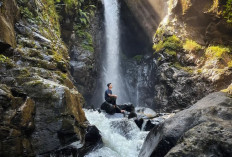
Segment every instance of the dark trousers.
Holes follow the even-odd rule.
[[[116,105],[116,97],[110,97],[106,98],[106,100],[107,102],[112,104],[115,105]]]
[[[116,99],[118,98],[113,97],[109,97],[105,100],[109,103],[115,105],[115,113],[121,113],[121,109],[116,105]]]

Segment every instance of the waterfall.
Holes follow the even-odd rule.
[[[119,41],[120,37],[119,26],[119,5],[117,0],[103,0],[105,12],[104,11],[105,20],[105,24],[106,44],[106,48],[105,57],[103,63],[103,72],[102,91],[102,96],[107,88],[106,84],[108,83],[112,83],[113,87],[112,91],[114,92],[112,93],[118,95],[117,105],[128,101],[129,100],[129,96],[126,91],[125,84],[121,73],[119,61],[120,47]]]

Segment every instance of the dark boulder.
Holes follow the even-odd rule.
[[[135,110],[135,106],[134,108],[133,104],[130,103],[126,104],[126,103],[122,105],[118,105],[118,107],[122,110],[126,110],[128,112],[134,112]]]
[[[232,155],[232,148],[231,150],[232,144],[232,135],[231,122],[229,123],[225,123],[205,122],[191,129],[185,133],[183,137],[179,140],[177,145],[169,151],[169,153],[165,156],[169,157],[182,156],[199,156],[224,157],[228,157]]]
[[[144,121],[141,117],[140,119],[135,119],[134,121],[139,128],[142,129],[142,125]]]
[[[136,113],[132,111],[132,112],[129,113],[128,118],[129,119],[137,117],[137,114]]]
[[[88,126],[87,130],[87,134],[85,136],[85,142],[88,143],[94,144],[95,143],[102,142],[101,139],[100,131],[98,130],[96,126],[92,125],[93,126]]]
[[[232,98],[227,97],[224,93],[219,92],[217,93],[213,93],[200,100],[196,104],[191,107],[176,114],[172,117],[168,119],[163,123],[160,123],[160,125],[152,129],[146,138],[139,155],[141,157],[150,157],[175,156],[209,156],[208,152],[210,152],[212,156],[219,156],[215,152],[230,152],[225,145],[230,145],[231,147],[232,141],[230,140],[222,140],[225,139],[231,139],[232,127],[231,123],[232,117]],[[215,128],[226,128],[225,134],[221,138],[216,138],[220,136],[220,130]],[[188,150],[188,155],[183,155],[185,150],[182,150],[182,146],[185,146]],[[197,151],[199,155],[195,155],[195,151],[190,151],[194,146]],[[208,148],[206,152],[200,147],[203,145]],[[209,147],[215,149],[214,151],[209,151]],[[173,147],[172,153],[166,155]],[[208,123],[219,124],[214,126]],[[199,142],[197,141],[205,143],[203,144],[197,143]],[[180,137],[184,137],[183,141]],[[182,155],[178,153],[178,152],[182,152]],[[208,142],[213,140],[213,143]],[[192,146],[186,146],[186,144],[190,145]],[[169,155],[175,153],[175,155]]]
[[[71,156],[75,157],[78,156],[82,157],[86,155],[87,153],[103,146],[102,138],[101,137],[100,132],[97,128],[97,127],[93,125],[89,125],[86,131],[88,132],[86,133],[84,143],[82,143],[79,141],[74,142],[71,144],[67,146],[61,148],[51,153],[46,154],[45,157],[46,155],[50,156],[49,155],[57,157],[64,156]]]
[[[157,125],[153,123],[152,124],[151,120],[148,120],[145,125],[144,130],[146,131],[150,131],[152,129]]]

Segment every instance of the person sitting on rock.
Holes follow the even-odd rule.
[[[117,105],[116,103],[117,95],[113,95],[112,92],[112,87],[113,89],[112,83],[108,83],[107,86],[108,88],[105,92],[105,100],[109,103],[113,105],[116,110],[116,113],[124,113],[125,111],[120,109]]]

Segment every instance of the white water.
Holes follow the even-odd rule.
[[[112,83],[113,87],[113,94],[119,95],[118,96],[118,102],[119,104],[127,102],[129,99],[127,95],[125,90],[125,86],[123,82],[123,80],[120,69],[119,60],[120,47],[119,40],[119,34],[120,36],[119,27],[119,8],[118,1],[116,0],[103,0],[105,12],[104,11],[105,21],[105,25],[106,33],[105,31],[106,37],[106,54],[105,59],[106,61],[103,66],[103,80],[102,85],[103,89],[102,94],[103,94],[107,87],[106,84],[108,83]]]
[[[148,132],[142,131],[139,130],[139,129],[133,121],[134,120],[129,120],[126,118],[116,118],[115,119],[115,115],[111,117],[114,117],[114,118],[106,118],[104,113],[100,113],[100,115],[97,111],[93,111],[85,110],[85,113],[87,118],[90,123],[97,126],[101,133],[104,145],[103,147],[90,153],[91,154],[86,155],[86,157],[137,157],[142,146],[144,140]],[[115,123],[117,124],[112,126],[112,124],[116,124]]]

